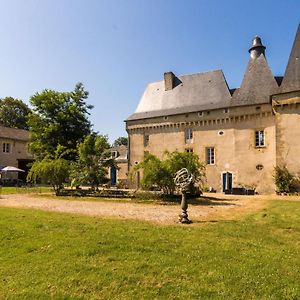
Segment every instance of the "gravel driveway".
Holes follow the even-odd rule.
[[[124,202],[104,201],[86,201],[53,199],[30,194],[14,194],[10,195],[1,195],[0,202],[0,206],[5,207],[25,208],[36,209],[46,211],[62,212],[100,217],[111,218],[131,219],[147,221],[163,224],[176,224],[178,221],[178,214],[181,212],[179,203],[174,205],[145,204]],[[204,222],[208,222],[220,220],[227,220],[239,218],[243,215],[252,213],[263,209],[267,204],[267,200],[262,198],[241,196],[237,197],[227,197],[224,195],[214,195],[214,199],[204,199],[200,205],[189,205],[188,211],[189,217],[195,224]]]

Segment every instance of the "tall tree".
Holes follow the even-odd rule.
[[[113,143],[113,147],[117,147],[123,145],[127,146],[128,144],[128,138],[126,137],[120,137],[116,139]]]
[[[115,163],[111,157],[110,146],[108,142],[108,137],[103,135],[98,135],[94,132],[93,134],[86,136],[83,142],[78,145],[78,159],[74,166],[73,175],[73,179],[81,184],[90,185],[94,188],[96,188],[100,185],[108,181],[107,177],[107,168]]]
[[[74,154],[78,143],[82,141],[86,135],[90,134],[91,130],[91,124],[88,118],[89,110],[94,107],[87,104],[88,93],[84,88],[83,83],[78,83],[75,87],[74,91],[68,92],[60,92],[52,90],[45,90],[40,93],[37,93],[30,98],[30,102],[33,107],[33,112],[29,115],[28,122],[31,133],[31,137],[30,150],[36,155],[37,159],[42,159],[53,154],[56,150],[58,146],[62,146],[65,150],[70,150],[65,157],[66,159],[75,160],[76,155]]]
[[[1,99],[0,100],[0,125],[7,127],[14,128],[23,129],[28,130],[28,126],[27,122],[28,116],[31,111],[30,109],[22,100],[13,98],[14,97],[6,97]]]

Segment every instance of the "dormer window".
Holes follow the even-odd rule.
[[[116,151],[112,151],[111,154],[111,158],[117,158],[118,154],[118,152]]]

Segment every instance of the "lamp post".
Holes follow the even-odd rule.
[[[187,214],[188,204],[186,194],[187,189],[193,179],[193,175],[185,168],[183,168],[176,172],[174,179],[174,182],[176,186],[180,189],[182,194],[181,207],[182,211],[180,215],[179,216],[179,222],[183,224],[190,224],[191,222],[188,218],[188,212]]]

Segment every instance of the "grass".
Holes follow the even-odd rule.
[[[259,213],[237,221],[222,221],[190,226],[162,226],[150,224],[145,222],[113,220],[19,209],[0,208],[0,299],[163,299],[300,299],[300,220],[300,202],[286,201],[272,201],[268,207]]]
[[[0,187],[0,194],[16,194],[33,193],[48,193],[53,192],[53,189],[50,187],[45,186],[42,186],[38,187]]]

